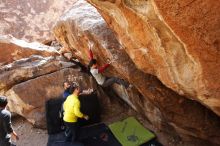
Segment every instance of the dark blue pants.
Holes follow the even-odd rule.
[[[76,138],[78,127],[78,123],[76,122],[65,122],[64,120],[64,123],[66,127],[65,136],[66,134],[66,141],[73,142],[77,139]]]

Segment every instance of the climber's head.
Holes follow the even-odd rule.
[[[92,59],[89,63],[89,69],[92,68],[97,68],[97,60],[96,59]]]
[[[74,82],[74,83],[71,84],[69,88],[69,92],[70,94],[74,94],[79,95],[81,91],[81,90],[78,84]]]
[[[8,103],[7,98],[4,96],[0,96],[0,108],[5,108]]]
[[[70,83],[68,81],[64,81],[63,83],[63,87],[65,91],[66,90],[70,88]]]

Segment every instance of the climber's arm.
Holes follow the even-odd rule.
[[[100,73],[104,72],[105,69],[109,67],[110,64],[105,64],[105,65],[99,68],[98,69],[99,74]]]

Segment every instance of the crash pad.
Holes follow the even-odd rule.
[[[93,93],[86,95],[80,95],[79,98],[81,105],[81,107],[80,111],[85,114],[89,116],[89,120],[87,120],[80,118],[78,119],[79,123],[80,126],[93,125],[91,124],[99,123],[101,120],[101,111],[102,111],[97,94],[98,93],[94,92]]]
[[[80,129],[79,141],[80,141],[86,146],[121,146],[121,145],[117,140],[108,127],[108,126],[103,123],[99,123],[101,124],[97,124],[90,126],[84,127]]]
[[[49,135],[48,139],[48,143],[47,146],[82,146],[80,145],[87,146],[121,146],[121,145],[114,136],[108,127],[108,126],[103,123],[99,123],[99,124],[92,125],[90,126],[86,126],[78,129],[77,135],[76,142],[72,143],[68,142],[65,142],[65,136],[64,132],[56,133],[58,134],[53,134]]]
[[[59,113],[61,109],[61,105],[63,104],[64,100],[64,98],[60,97],[61,98],[48,99],[50,100],[46,101],[46,108],[45,106],[46,112],[46,119],[48,134],[55,134],[61,132],[63,129],[64,131],[64,124],[62,119],[63,118],[59,116]]]
[[[155,138],[151,140],[146,143],[145,143],[139,146],[164,146],[159,142],[158,142],[156,138]]]
[[[143,127],[134,117],[130,117],[126,119],[109,125],[109,127],[112,132],[117,139],[122,145],[123,146],[140,146],[140,145],[145,143],[149,141],[154,138],[155,138],[155,135],[151,132]]]
[[[85,146],[80,142],[66,142],[65,140],[65,136],[64,132],[62,132],[55,134],[51,134],[49,135],[48,140],[47,146]]]

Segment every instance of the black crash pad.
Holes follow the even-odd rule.
[[[96,93],[94,91],[92,94],[86,95],[80,95],[79,98],[81,105],[81,112],[89,116],[89,120],[82,119],[78,118],[80,126],[84,126],[93,124],[98,123],[101,121],[101,112],[102,110]]]
[[[84,146],[82,143],[78,142],[73,143],[67,142],[65,142],[65,137],[64,132],[60,132],[62,133],[54,134],[49,135],[48,140],[47,146]]]
[[[60,109],[61,111],[61,106],[64,100],[64,98],[57,98],[53,99],[49,99],[46,103],[46,122],[47,126],[48,134],[55,134],[61,132],[64,128],[64,126],[62,118],[60,118],[59,113]]]
[[[103,123],[99,124],[98,124],[81,128],[79,136],[79,141],[80,141],[86,146],[121,146],[121,145],[114,136],[108,127]]]
[[[141,145],[142,146],[164,146],[155,139],[153,139],[151,140],[146,143]]]
[[[121,146],[121,145],[114,136],[111,132],[110,130],[105,124],[101,123],[102,124],[98,124],[90,126],[83,127],[79,129],[79,131],[77,139],[79,142],[71,143],[65,142],[65,137],[64,132],[63,132],[57,134],[53,134],[49,135],[48,142],[47,146]]]

